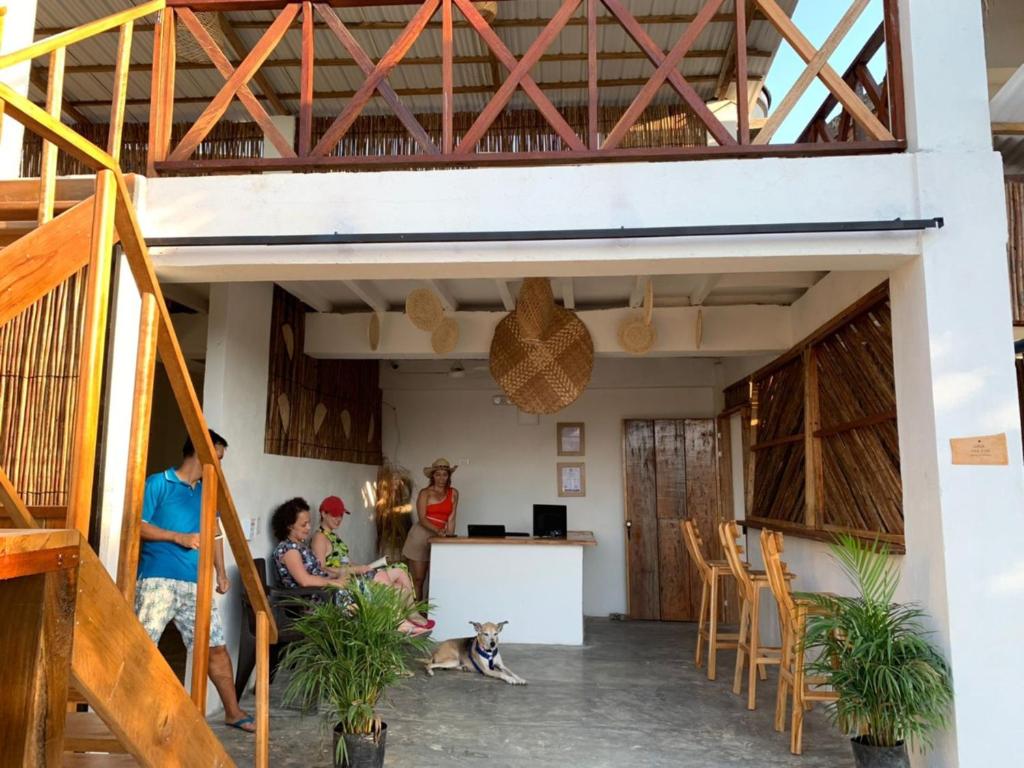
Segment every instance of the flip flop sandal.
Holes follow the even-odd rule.
[[[233,722],[225,722],[225,725],[242,731],[248,733],[254,733],[254,731],[250,731],[243,726],[255,723],[253,716],[247,716]]]
[[[436,625],[436,621],[432,619],[427,619],[422,622],[411,619],[407,619],[408,622],[414,626],[429,630],[433,629]]]

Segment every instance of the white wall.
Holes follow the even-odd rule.
[[[3,23],[3,36],[0,42],[0,53],[6,54],[30,46],[34,39],[34,34],[37,0],[14,0],[14,2],[4,2],[6,13]],[[11,118],[0,117],[0,179],[17,178],[20,174],[24,129],[22,124]],[[31,61],[26,61],[3,71],[1,80],[21,95],[27,95],[29,88],[30,71]]]
[[[385,451],[409,468],[420,489],[426,482],[421,469],[442,455],[460,466],[453,478],[461,496],[456,528],[464,536],[468,523],[504,523],[509,530],[531,531],[533,503],[566,503],[569,529],[594,531],[598,546],[584,551],[584,614],[598,616],[626,612],[626,591],[622,449],[622,420],[627,418],[704,417],[714,415],[714,363],[709,359],[623,360],[597,359],[592,384],[576,403],[555,415],[539,417],[539,424],[520,424],[515,407],[492,405],[491,395],[499,393],[486,374],[454,381],[443,375],[418,375],[381,367],[385,402],[394,407],[394,415],[385,404],[383,439]],[[558,499],[556,485],[557,461],[583,461],[586,465],[586,498]],[[585,423],[586,456],[578,458],[556,456],[556,422],[580,421]],[[415,367],[409,360],[401,365],[407,369]]]
[[[344,522],[341,534],[350,545],[355,562],[369,562],[375,555],[375,534],[371,507],[363,503],[361,492],[366,482],[375,482],[377,467],[264,454],[263,450],[269,356],[272,284],[255,283],[214,286],[211,292],[207,363],[204,391],[204,409],[209,425],[225,437],[230,445],[222,465],[244,528],[249,517],[260,518],[257,533],[249,545],[254,557],[268,557],[275,543],[269,527],[270,516],[275,506],[294,496],[303,496],[316,509],[324,495],[340,495],[353,512]],[[232,593],[217,600],[226,626],[230,649],[234,655],[240,618],[239,592],[242,586],[233,572]],[[228,551],[228,561],[234,566]]]

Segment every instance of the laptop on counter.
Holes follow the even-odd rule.
[[[534,504],[533,509],[533,536],[539,538],[558,538],[563,539],[567,537],[567,505]]]
[[[491,524],[470,524],[466,527],[469,538],[503,538],[507,535],[505,525]]]

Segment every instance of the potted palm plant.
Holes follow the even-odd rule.
[[[284,703],[309,710],[317,707],[334,727],[334,765],[338,768],[380,768],[383,764],[387,727],[376,710],[387,690],[400,678],[408,675],[407,663],[411,655],[424,656],[430,648],[430,640],[424,636],[411,636],[397,629],[410,613],[408,597],[386,584],[367,582],[351,592],[352,605],[342,606],[332,602],[303,602],[303,613],[290,627],[297,637],[286,649],[279,667],[290,673],[284,694]],[[425,611],[427,604],[412,606],[412,610]]]
[[[910,768],[906,747],[929,748],[933,731],[945,727],[953,696],[949,668],[921,624],[926,615],[918,606],[893,602],[899,579],[899,565],[890,559],[888,547],[882,543],[864,544],[849,536],[842,536],[831,547],[832,555],[860,593],[854,597],[813,594],[802,595],[819,606],[820,614],[809,616],[805,645],[811,673],[826,678],[839,698],[829,709],[833,721],[844,733],[853,734],[852,747],[858,768]]]

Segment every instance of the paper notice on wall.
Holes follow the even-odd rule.
[[[1009,465],[1008,455],[1007,438],[1005,433],[995,435],[955,438],[950,439],[953,465]]]

